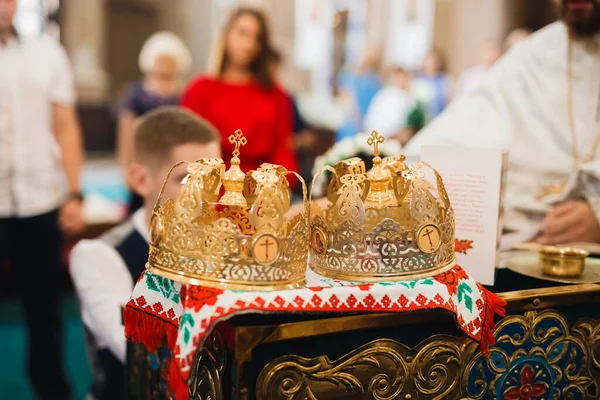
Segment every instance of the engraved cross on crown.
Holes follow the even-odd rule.
[[[374,147],[374,156],[378,158],[380,154],[379,149],[379,144],[383,143],[385,138],[376,131],[373,131],[367,141],[367,144]]]
[[[235,145],[234,151],[233,151],[232,155],[235,159],[239,156],[240,152],[240,148],[241,146],[245,146],[247,143],[247,139],[243,136],[243,132],[242,131],[238,129],[231,135],[230,135],[228,139],[230,143]]]
[[[425,232],[424,231],[423,236],[426,236],[428,240],[431,247],[433,248],[433,242],[431,236],[434,232],[434,231],[429,228],[427,228]]]

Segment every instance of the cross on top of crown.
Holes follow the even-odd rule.
[[[376,131],[372,131],[372,132],[367,142],[369,146],[373,146],[374,148],[374,155],[375,157],[379,157],[379,144],[383,143],[385,138]]]
[[[240,152],[240,148],[241,146],[245,146],[247,143],[247,139],[243,136],[243,132],[242,131],[238,129],[231,135],[230,135],[228,139],[230,143],[235,145],[234,151],[233,151],[232,155],[235,159],[239,156]]]

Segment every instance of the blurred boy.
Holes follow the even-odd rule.
[[[364,122],[364,132],[370,132],[375,129],[382,135],[387,138],[393,138],[400,141],[403,145],[421,128],[424,123],[424,111],[422,107],[414,98],[410,92],[411,86],[411,76],[406,70],[400,67],[395,67],[392,72],[390,84],[378,92],[373,99],[366,115]],[[422,117],[418,122],[415,116],[420,112]]]
[[[220,136],[212,125],[194,114],[177,107],[161,107],[146,115],[135,130],[134,161],[130,166],[128,172],[130,186],[144,199],[144,206],[133,214],[131,218],[98,239],[81,241],[74,249],[71,257],[70,272],[81,304],[82,316],[90,349],[93,367],[94,381],[90,393],[95,400],[124,398],[124,366],[126,355],[126,343],[122,321],[121,310],[128,300],[135,282],[144,270],[149,251],[148,236],[149,219],[164,179],[172,165],[181,160],[193,161],[206,157],[213,158],[220,157]],[[175,197],[179,191],[180,183],[187,173],[186,166],[182,165],[173,171],[165,188],[163,198]]]

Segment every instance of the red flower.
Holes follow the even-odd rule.
[[[450,286],[456,286],[457,280],[458,280],[456,274],[452,271],[454,270],[450,270],[434,276],[433,279],[440,283]]]
[[[533,383],[534,375],[533,370],[530,365],[526,365],[521,372],[521,383],[520,387],[512,387],[507,390],[504,395],[504,400],[529,400],[533,397],[540,397],[548,391],[548,385],[545,383]]]
[[[432,278],[442,284],[446,285],[449,294],[453,295],[457,293],[457,287],[460,281],[468,278],[466,273],[460,266],[456,265],[450,270],[443,273],[437,275]]]
[[[455,239],[455,251],[456,253],[467,254],[467,251],[473,248],[472,243],[473,245],[473,240],[463,240]]]
[[[182,300],[186,309],[194,309],[195,312],[197,312],[205,305],[214,305],[219,295],[225,292],[221,289],[212,288],[208,287],[187,285],[187,289],[185,299],[182,295]]]
[[[457,293],[458,277],[452,269],[443,273],[437,275],[432,278],[442,284],[446,285],[449,295],[453,295]]]
[[[453,271],[456,275],[458,280],[464,280],[468,279],[468,276],[463,268],[458,265],[455,265],[451,271]]]

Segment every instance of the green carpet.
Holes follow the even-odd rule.
[[[26,326],[22,309],[18,300],[1,300],[0,306],[0,399],[29,400],[34,400],[35,398],[29,384],[26,369]],[[83,399],[91,382],[91,377],[85,349],[83,330],[76,299],[74,295],[67,295],[63,301],[63,310],[65,362],[75,400]]]

